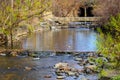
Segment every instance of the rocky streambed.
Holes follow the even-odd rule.
[[[23,52],[19,51],[15,50],[17,51],[9,51],[9,53],[4,51],[0,53],[0,77],[2,80],[6,80],[6,78],[9,78],[9,80],[16,80],[14,79],[21,80],[98,80],[98,75],[99,71],[97,68],[97,64],[99,64],[94,61],[95,60],[99,58],[100,58],[106,62],[108,60],[100,55],[99,55],[94,52],[54,52],[50,51],[46,52],[40,51],[42,52],[25,51]],[[9,54],[9,57],[2,57],[4,56],[8,56]]]

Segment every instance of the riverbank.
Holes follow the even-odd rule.
[[[3,56],[12,56],[17,57],[19,55],[24,55],[24,54],[28,55],[29,51],[28,50],[20,49],[0,49],[0,55]]]
[[[41,58],[44,58],[43,63],[48,58],[52,59],[53,58],[57,56],[59,60],[60,59],[64,59],[62,57],[66,56],[70,56],[73,57],[71,60],[75,62],[75,66],[79,66],[83,68],[82,69],[81,72],[78,71],[80,70],[72,70],[73,66],[71,69],[71,61],[69,62],[69,59],[65,57],[68,62],[61,60],[57,61],[56,63],[52,64],[52,67],[57,78],[58,75],[58,78],[62,78],[61,77],[65,79],[69,77],[67,76],[70,75],[74,75],[72,78],[76,77],[81,74],[78,73],[80,73],[84,74],[85,75],[90,75],[94,74],[98,76],[97,74],[101,72],[99,71],[104,67],[102,66],[101,65],[100,70],[96,70],[96,68],[97,67],[103,63],[105,61],[103,60],[108,61],[107,58],[102,57],[104,56],[97,56],[99,55],[95,53],[97,52],[84,52],[85,51],[90,51],[90,50],[94,51],[95,49],[95,43],[94,43],[96,39],[96,33],[93,32],[93,30],[85,29],[63,29],[61,30],[52,30],[40,32],[36,32],[29,38],[27,38],[24,42],[26,43],[22,43],[22,47],[25,49],[15,49],[9,50],[11,49],[5,50],[1,50],[1,54],[0,55],[3,56],[7,56],[8,59],[9,58],[18,59],[22,57],[23,58],[32,58],[30,59],[34,61],[34,59],[36,63],[37,62],[41,61]],[[28,65],[26,65],[23,69],[30,71],[34,70],[34,68]],[[54,69],[54,65],[60,65],[64,67],[61,68],[62,67],[55,68]],[[103,62],[96,63],[96,59],[99,62],[99,58],[101,61],[101,58]],[[49,74],[47,75],[46,73],[45,77],[50,77]],[[44,66],[48,65],[49,63],[45,64],[41,64]],[[68,65],[69,66],[65,66],[63,65],[64,63]],[[65,71],[63,70],[67,68],[68,68],[67,71]],[[89,67],[95,68],[95,69],[90,70],[92,69]],[[30,50],[24,50],[26,49],[32,49]],[[53,60],[49,62],[54,62],[54,60]],[[109,75],[107,78],[111,78]],[[73,51],[78,51],[76,52],[71,52]],[[28,63],[30,62],[28,59]],[[55,77],[55,76],[51,76],[51,77]],[[42,65],[37,64],[40,66]],[[83,52],[79,52],[82,51],[84,51]],[[58,38],[59,35],[59,40]],[[60,55],[61,57],[59,58]],[[59,75],[60,72],[60,77]],[[71,35],[72,33],[72,37]],[[92,34],[92,38],[91,36]],[[35,78],[34,80],[36,80]],[[93,80],[92,78],[91,80]],[[81,36],[82,35],[84,36]],[[50,50],[52,51],[49,51]],[[93,55],[95,56],[92,56]],[[51,57],[52,55],[52,58]],[[14,60],[13,61],[14,63]],[[37,60],[39,61],[36,61]],[[70,77],[72,76],[69,76]]]

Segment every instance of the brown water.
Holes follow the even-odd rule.
[[[95,31],[93,30],[82,28],[80,29],[67,29],[53,30],[49,31],[37,32],[32,35],[31,36],[31,37],[26,38],[23,42],[23,48],[26,49],[30,49],[34,51],[95,51],[96,49],[96,37],[97,35]]]

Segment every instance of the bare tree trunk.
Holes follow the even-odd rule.
[[[5,47],[7,50],[8,46],[8,37],[9,36],[5,35]]]
[[[10,31],[10,35],[11,43],[11,49],[13,49],[13,32],[11,27]]]
[[[10,35],[11,45],[11,49],[13,49],[13,31],[12,27],[14,26],[10,26]],[[12,0],[11,1],[11,9],[13,10],[14,1]],[[11,22],[12,20],[12,13],[11,15]]]

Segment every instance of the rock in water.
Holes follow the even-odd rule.
[[[10,69],[10,67],[6,68],[9,69]]]
[[[18,56],[18,55],[16,51],[12,51],[10,54],[10,55],[15,57]]]
[[[75,73],[71,71],[69,71],[67,72],[68,76],[75,76]]]
[[[32,59],[34,60],[40,60],[40,58],[38,57],[34,58]]]
[[[82,61],[84,59],[80,58],[75,58],[76,61]]]
[[[2,53],[0,53],[0,56],[6,56],[6,54]]]
[[[64,63],[60,62],[60,63],[55,64],[54,68],[56,68],[67,67],[68,65],[68,63]]]
[[[51,75],[45,75],[44,78],[51,78]]]
[[[62,76],[57,76],[57,79],[64,79],[66,77]]]
[[[85,67],[92,70],[96,68],[96,65],[88,65],[86,66]]]
[[[98,66],[94,65],[88,65],[86,66],[85,67],[85,72],[88,73],[93,73],[94,72],[96,67]]]
[[[27,71],[32,70],[32,68],[27,66],[26,65],[25,70],[29,70]]]

